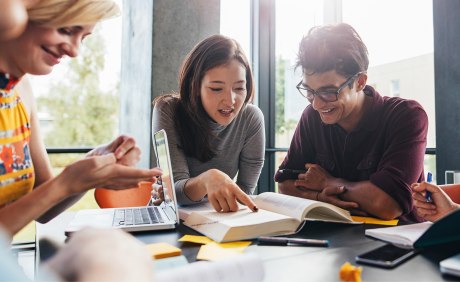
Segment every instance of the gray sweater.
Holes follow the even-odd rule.
[[[152,131],[154,132],[163,129],[167,132],[177,199],[180,205],[185,205],[194,204],[208,199],[206,198],[197,202],[191,200],[185,195],[184,190],[185,184],[189,178],[193,178],[210,169],[217,169],[225,173],[233,180],[238,173],[236,182],[239,187],[248,194],[252,194],[255,188],[264,162],[265,146],[264,120],[261,110],[252,104],[248,104],[242,108],[239,114],[229,125],[225,126],[220,125],[211,120],[209,122],[212,129],[218,138],[212,141],[211,146],[216,155],[213,159],[204,163],[194,158],[185,156],[184,152],[178,147],[180,141],[174,122],[174,108],[179,99],[170,97],[159,101],[153,109],[152,120]]]

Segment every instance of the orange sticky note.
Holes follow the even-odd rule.
[[[178,248],[167,243],[153,243],[155,244],[150,244],[146,245],[146,247],[149,251],[153,259],[158,259],[170,257],[181,255],[181,249]]]
[[[362,268],[360,267],[356,267],[349,263],[350,262],[345,262],[340,269],[339,274],[339,278],[341,282],[361,282],[361,276]]]
[[[214,241],[205,236],[189,235],[185,235],[178,240],[178,241],[183,242],[188,242],[202,244],[207,244],[212,242]]]

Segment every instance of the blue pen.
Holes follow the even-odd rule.
[[[431,196],[431,192],[427,190],[425,196],[426,202],[432,202]],[[432,174],[433,173],[429,172],[427,174],[427,183],[431,183],[432,181]]]

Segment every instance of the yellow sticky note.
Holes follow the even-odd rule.
[[[371,224],[384,225],[395,226],[397,225],[399,221],[398,219],[390,220],[383,220],[371,217],[353,216],[352,215],[352,219],[357,222],[362,222],[366,224]]]
[[[221,247],[217,244],[213,242],[214,243],[209,243],[200,247],[200,249],[197,255],[197,259],[199,260],[203,260],[216,261],[224,259],[235,256],[240,255],[240,252],[233,250],[235,249],[227,248],[223,248]]]
[[[205,236],[187,235],[185,235],[178,240],[179,241],[184,242],[188,242],[201,244],[205,244],[213,242],[214,241]]]
[[[158,259],[170,257],[181,255],[181,249],[178,248],[167,243],[153,243],[155,244],[150,244],[146,245],[146,247],[149,251],[153,259]]]
[[[251,241],[235,241],[237,242],[219,243],[218,245],[223,248],[228,248],[236,251],[242,253],[251,243]]]

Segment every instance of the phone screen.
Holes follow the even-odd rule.
[[[356,261],[360,263],[373,265],[382,267],[391,268],[396,266],[400,264],[411,257],[416,254],[416,250],[400,248],[390,244],[388,244],[383,246],[365,253],[357,256]]]
[[[281,177],[283,180],[292,179],[298,179],[298,175],[306,173],[306,170],[302,170],[286,169],[282,169],[278,171],[281,173]]]

